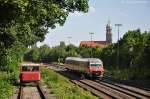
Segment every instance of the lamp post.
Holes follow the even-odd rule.
[[[90,47],[91,45],[91,55],[90,55],[92,58],[92,35],[95,34],[91,32],[89,33],[91,37],[91,42]]]
[[[120,33],[119,28],[123,25],[121,24],[115,24],[115,25],[118,29],[118,39],[117,52],[117,70],[119,67],[119,31]]]

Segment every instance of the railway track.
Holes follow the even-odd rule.
[[[137,87],[130,86],[117,83],[110,82],[109,80],[105,80],[101,81],[95,81],[98,82],[100,84],[110,87],[113,89],[117,90],[121,92],[126,93],[137,98],[148,99],[150,99],[150,91],[146,90],[145,91],[142,87],[142,89]]]
[[[75,85],[76,84],[81,87],[84,88],[84,89],[89,91],[94,95],[102,98],[104,99],[108,98],[106,99],[150,99],[150,94],[148,91],[140,90],[142,89],[134,90],[134,88],[131,90],[132,89],[128,90],[130,87],[121,87],[118,85],[116,86],[113,84],[101,81],[95,81],[89,80],[85,79],[87,80],[71,80],[71,83],[72,81]]]
[[[40,84],[38,83],[37,83],[33,86],[26,86],[20,85],[19,93],[18,98],[19,99],[47,99],[47,98],[44,93],[42,89],[41,88]]]
[[[141,89],[148,91],[150,91],[149,87],[146,86],[137,82],[137,81],[126,80],[122,80],[116,79],[113,77],[105,75],[104,78],[105,81],[114,82],[126,85],[135,87]]]
[[[114,82],[112,82],[112,81],[108,79],[98,80],[92,81],[94,80],[86,80],[88,79],[80,80],[81,79],[77,76],[73,74],[75,73],[69,72],[68,71],[63,69],[62,71],[64,72],[59,72],[60,68],[58,71],[57,69],[58,67],[54,69],[55,70],[61,74],[69,78],[70,80],[70,81],[86,90],[90,91],[93,95],[100,97],[104,99],[150,99],[150,91],[146,90],[142,89],[144,88],[135,87],[127,85]],[[52,70],[54,68],[53,66]]]
[[[94,95],[98,97],[100,97],[104,99],[112,99],[117,98],[115,96],[111,95],[106,92],[103,91],[98,88],[95,87],[97,86],[92,86],[91,84],[85,83],[82,81],[72,80],[70,81],[77,85],[90,92]]]
[[[96,96],[100,97],[104,99],[136,99],[136,97],[129,96],[128,94],[122,93],[118,91],[114,90],[113,90],[110,88],[100,84],[92,81],[90,80],[82,80],[78,81],[71,81],[74,83],[85,89],[89,91]]]

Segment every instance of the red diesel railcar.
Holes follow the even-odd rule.
[[[94,77],[102,78],[103,76],[104,70],[103,63],[100,59],[96,58],[85,58],[71,57],[67,57],[65,63],[66,68],[70,69],[71,70],[77,71],[81,73],[81,77],[82,75],[84,79],[85,76],[87,76],[91,78],[96,78]]]
[[[41,79],[40,75],[41,77],[40,72],[40,64],[28,63],[22,63],[20,66],[20,81],[23,82],[35,82],[40,80]]]

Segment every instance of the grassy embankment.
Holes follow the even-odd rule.
[[[150,69],[148,68],[134,68],[120,69],[117,70],[117,69],[110,68],[105,71],[105,75],[110,75],[117,79],[126,80],[137,81],[141,83],[142,84],[147,86],[147,84],[150,88],[149,82],[150,84],[150,78],[149,80],[150,76]]]
[[[10,78],[12,77],[12,74],[9,73],[8,75],[6,72],[0,72],[0,99],[10,99],[10,98],[13,94],[13,84],[10,82],[12,82]]]
[[[41,70],[42,74],[42,78],[47,85],[51,88],[53,92],[57,95],[58,99],[98,99],[90,94],[92,93],[86,91],[81,88],[80,88],[76,85],[72,84],[68,79],[52,70],[46,69],[47,68],[42,68]]]
[[[150,69],[139,68],[135,68],[121,69],[117,69],[119,70],[110,68],[109,69],[108,68],[106,72],[105,70],[105,74],[107,75],[111,75],[115,77],[116,78],[124,80],[128,80],[143,79],[148,79],[150,76]]]

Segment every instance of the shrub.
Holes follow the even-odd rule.
[[[0,99],[9,99],[13,94],[13,87],[11,83],[9,82],[11,82],[9,78],[10,78],[9,74],[8,74],[5,72],[0,72]]]

